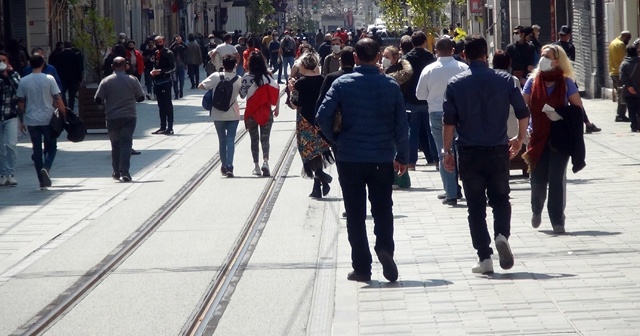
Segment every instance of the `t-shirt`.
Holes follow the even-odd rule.
[[[133,76],[127,74],[123,71],[117,71],[112,74],[101,81],[95,94],[95,98],[102,98],[105,102],[105,115],[107,120],[126,118],[136,118],[136,104],[138,98],[144,97],[144,93],[138,80]]]
[[[240,91],[240,96],[248,101],[253,94],[255,93],[258,88],[255,82],[254,75],[247,72],[242,79],[242,85]],[[274,87],[279,89],[279,85],[273,77],[266,78],[268,77],[263,76],[262,82],[264,86],[264,84],[268,84]]]
[[[24,124],[27,126],[48,126],[55,109],[53,106],[53,96],[61,93],[53,76],[42,73],[33,73],[22,78],[16,94],[19,98],[25,98],[26,104],[24,118]]]
[[[565,105],[568,105],[568,97],[578,92],[578,88],[574,81],[571,78],[565,77],[566,86],[567,88],[567,92],[565,100]],[[529,77],[526,82],[523,88],[523,93],[531,95],[534,78],[533,77]],[[547,88],[547,95],[551,95],[551,94],[555,88],[555,85]]]
[[[320,94],[322,85],[324,81],[324,77],[321,75],[317,76],[302,76],[295,84],[295,88],[299,94],[298,102],[294,102],[300,107],[300,113],[310,124],[315,125],[316,103]]]
[[[211,57],[216,51],[217,53],[216,59],[213,60],[213,62],[216,67],[216,69],[218,69],[223,66],[222,65],[222,60],[225,56],[230,55],[236,54],[237,52],[236,48],[232,45],[224,43],[218,46],[212,51],[209,52],[209,56]]]
[[[242,78],[238,78],[233,84],[232,105],[228,111],[221,111],[213,107],[211,111],[211,119],[215,121],[231,121],[240,119],[240,112],[239,105],[237,101],[241,86],[242,86]],[[213,89],[214,91],[220,81],[220,75],[223,74],[227,80],[233,79],[236,75],[233,71],[232,73],[226,72],[215,72],[201,82],[207,90]]]

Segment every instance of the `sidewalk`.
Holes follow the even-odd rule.
[[[396,255],[400,276],[398,283],[388,283],[383,277],[381,267],[374,256],[372,283],[347,282],[346,275],[350,270],[350,252],[344,219],[340,219],[335,286],[335,293],[315,292],[316,296],[335,294],[331,334],[337,335],[638,335],[640,327],[640,236],[639,220],[640,208],[636,196],[640,190],[638,175],[640,134],[630,132],[629,123],[614,123],[615,106],[611,101],[592,100],[584,102],[591,121],[603,129],[602,133],[585,135],[587,150],[587,167],[577,174],[567,173],[567,234],[558,236],[553,233],[545,210],[541,227],[534,230],[530,225],[530,188],[527,180],[515,177],[516,171],[512,171],[512,235],[510,240],[516,263],[512,270],[501,270],[494,254],[495,275],[487,276],[471,274],[471,268],[477,260],[468,231],[466,204],[464,200],[453,207],[443,205],[435,198],[441,191],[441,180],[433,166],[418,166],[416,172],[411,172],[412,190],[394,192]],[[370,243],[375,240],[370,219]],[[488,224],[493,221],[488,208]]]

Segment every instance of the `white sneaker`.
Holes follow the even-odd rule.
[[[7,177],[7,185],[14,186],[18,184],[17,180],[15,178],[13,175],[11,175]]]
[[[264,177],[268,177],[270,176],[270,172],[268,163],[269,162],[265,161],[264,162],[261,169],[262,170],[262,174]]]
[[[507,239],[500,233],[495,239],[495,245],[499,255],[499,261],[501,268],[507,270],[512,268],[514,264],[514,258],[512,253]]]
[[[483,274],[490,274],[494,272],[492,258],[488,258],[484,260],[477,263],[476,266],[472,268],[472,272],[474,273]]]
[[[0,177],[0,186],[3,186],[8,185],[8,177],[4,175],[3,175],[1,176]]]
[[[257,176],[262,176],[262,172],[260,167],[256,165],[252,173]]]

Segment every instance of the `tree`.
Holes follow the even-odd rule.
[[[256,33],[260,33],[264,31],[273,25],[273,21],[268,18],[276,12],[270,0],[249,0],[248,15],[248,22],[247,22],[249,31]]]
[[[427,30],[432,27],[431,18],[433,13],[437,13],[441,12],[449,1],[447,0],[406,0],[410,10],[409,17],[410,15],[410,21],[413,27],[417,29]]]
[[[404,12],[403,14],[404,1],[394,0],[379,0],[379,6],[383,14],[382,15],[384,20],[386,24],[387,30],[392,31],[399,31],[403,28],[404,24]]]

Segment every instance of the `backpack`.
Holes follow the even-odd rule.
[[[84,140],[86,133],[86,128],[83,121],[77,116],[74,112],[67,108],[65,128],[67,132],[67,140],[74,142],[81,142]]]
[[[214,89],[208,90],[206,94],[203,97],[202,104],[203,108],[210,111],[212,107],[217,109],[217,110],[225,112],[229,110],[232,104],[233,94],[233,85],[237,80],[240,76],[235,75],[233,79],[227,80],[222,73],[220,76],[220,81]]]

